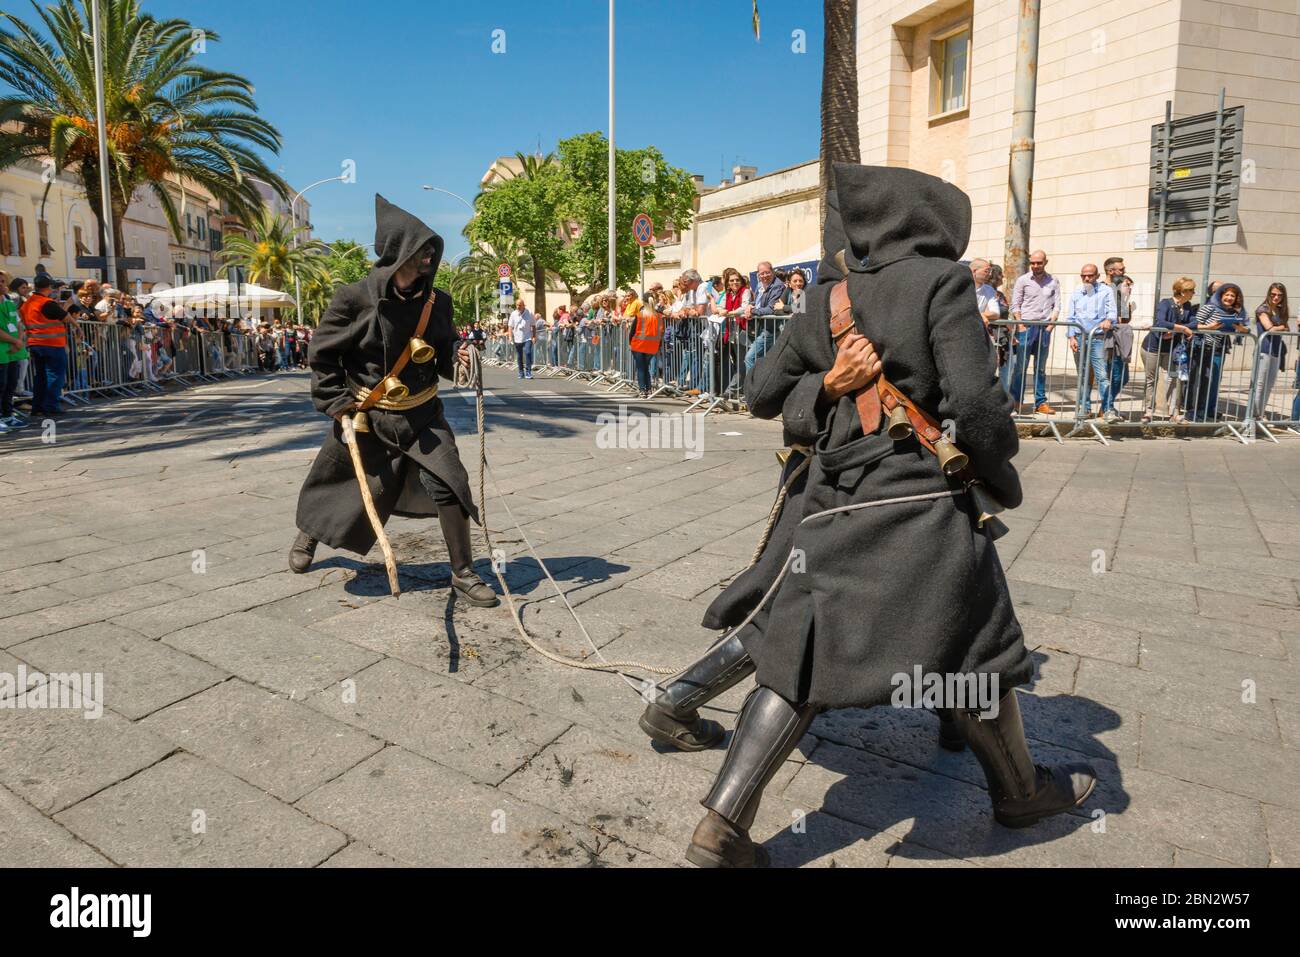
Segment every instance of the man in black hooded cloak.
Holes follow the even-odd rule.
[[[950,708],[957,730],[978,758],[988,781],[995,821],[1020,828],[1083,803],[1095,787],[1095,772],[1086,765],[1042,766],[1031,761],[1014,689],[1034,674],[988,526],[964,481],[944,473],[936,456],[912,435],[895,442],[883,417],[865,433],[854,398],[863,377],[844,375],[842,355],[854,338],[835,344],[830,328],[832,284],[819,284],[807,293],[808,313],[796,319],[750,375],[745,390],[751,412],[761,418],[795,415],[795,426],[811,438],[812,454],[802,489],[782,534],[784,553],[772,557],[778,565],[797,549],[802,570],[785,572],[762,617],[741,633],[758,681],[737,719],[736,731],[685,856],[699,866],[755,866],[767,857],[748,835],[765,787],[821,709],[898,704],[899,676],[969,677],[974,687],[997,690],[996,707],[942,699],[921,704]],[[873,344],[886,379],[922,411],[951,428],[975,478],[1002,507],[1015,508],[1023,495],[1012,459],[1019,447],[1009,399],[999,386],[968,270],[956,260],[969,242],[971,207],[963,191],[935,177],[905,169],[836,164],[834,174],[845,241],[843,264],[854,332]],[[760,578],[775,583],[780,571],[768,568]]]
[[[472,604],[488,608],[500,603],[495,593],[474,571],[469,518],[480,519],[437,389],[439,378],[453,380],[457,363],[468,364],[468,346],[460,343],[453,323],[451,296],[433,285],[444,247],[443,239],[420,220],[376,195],[375,264],[366,278],[338,289],[312,338],[309,351],[312,399],[317,409],[335,421],[300,492],[296,518],[299,533],[290,551],[289,567],[298,574],[309,570],[318,542],[364,555],[373,547],[376,537],[365,511],[350,454],[342,439],[341,418],[355,415],[370,392],[379,388],[384,396],[365,410],[369,430],[356,435],[367,483],[382,523],[394,514],[411,517],[438,516],[448,550],[454,590]],[[409,395],[394,401],[380,385],[411,343],[425,307],[430,308],[427,326],[420,338],[432,348],[432,356],[414,349],[398,377]]]

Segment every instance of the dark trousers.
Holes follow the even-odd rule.
[[[652,355],[634,351],[632,355],[634,363],[635,374],[639,390],[643,392],[649,392],[651,388],[651,381],[650,366]]]
[[[13,399],[19,383],[19,374],[22,368],[22,362],[18,360],[13,360],[0,365],[0,418],[8,418],[14,414]]]
[[[421,468],[419,472],[419,481],[439,508],[451,506],[464,508],[454,491],[439,477],[431,471]]]
[[[33,346],[29,348],[34,378],[32,409],[33,414],[44,413],[56,413],[61,411],[61,395],[65,383],[67,368],[67,352],[63,347]]]

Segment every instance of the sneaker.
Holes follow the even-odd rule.
[[[0,424],[11,430],[26,428],[29,423],[17,415],[14,415],[0,420]]]
[[[1103,417],[1104,421],[1108,423],[1115,423],[1123,421],[1122,417],[1114,410],[1110,408]]]
[[[524,378],[532,381],[533,377],[532,373],[526,373],[524,377]]]
[[[4,434],[16,430],[13,426],[9,424],[8,420],[0,420],[0,434]]]

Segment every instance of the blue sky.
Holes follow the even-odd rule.
[[[159,17],[179,16],[221,35],[205,52],[213,67],[243,74],[255,83],[260,111],[280,129],[285,143],[275,166],[297,188],[338,173],[344,158],[357,161],[357,184],[327,184],[312,191],[313,223],[320,238],[372,240],[374,191],[419,214],[446,237],[449,257],[463,252],[467,210],[451,197],[419,189],[426,182],[472,198],[490,160],[520,150],[553,149],[559,138],[607,126],[607,3],[603,0],[483,3],[403,0],[142,0],[143,9]],[[738,161],[769,171],[817,157],[821,55],[821,3],[816,0],[761,0],[762,43],[752,40],[748,0],[618,0],[616,21],[616,139],[623,146],[657,145],[673,163],[714,183]],[[806,54],[792,51],[795,29],[806,31]],[[496,29],[505,30],[505,54],[491,52]]]

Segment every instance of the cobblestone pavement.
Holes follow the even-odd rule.
[[[323,549],[309,575],[286,571],[297,490],[327,424],[308,405],[304,375],[292,374],[111,403],[65,416],[51,445],[34,432],[0,439],[0,494],[7,517],[0,563],[0,673],[102,673],[102,695],[82,708],[17,709],[12,682],[0,692],[0,865],[678,865],[722,750],[688,755],[656,752],[635,727],[642,701],[618,677],[555,666],[520,645],[505,611],[453,603],[437,523],[393,522],[405,594],[390,598],[380,564]],[[1099,791],[1082,809],[1019,832],[995,826],[975,759],[939,749],[932,715],[898,709],[822,714],[771,786],[753,831],[781,865],[1300,865],[1300,440],[1243,447],[1226,440],[1132,441],[1026,442],[1019,459],[1027,494],[999,548],[1039,674],[1021,705],[1038,761],[1086,758],[1100,771]],[[620,400],[572,383],[489,372],[489,454],[506,500],[606,656],[683,664],[710,643],[699,618],[720,585],[746,565],[773,498],[779,427],[732,414],[707,419],[704,455],[599,448],[596,417]],[[590,651],[493,495],[487,505],[530,631],[557,651],[578,657]],[[450,392],[445,401],[474,475],[473,404]],[[730,726],[745,686],[724,695],[713,713]]]

